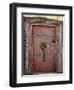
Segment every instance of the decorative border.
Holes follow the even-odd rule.
[[[49,27],[52,27],[55,28],[56,26],[59,26],[60,29],[61,31],[60,32],[62,32],[62,33],[60,33],[61,36],[62,38],[60,38],[59,43],[60,44],[60,54],[59,54],[60,61],[63,57],[60,57],[63,54],[63,50],[62,50],[62,43],[63,43],[63,32],[62,32],[63,27],[62,26],[63,26],[63,21],[60,21],[59,20],[57,21],[57,20],[49,19],[44,17],[25,17],[25,16],[23,16],[23,15],[25,15],[25,13],[22,13],[22,17],[24,18],[22,19],[22,23],[23,24],[22,27],[24,28],[22,29],[23,31],[22,31],[22,40],[23,40],[22,43],[23,44],[23,41],[24,41],[25,44],[24,44],[24,48],[22,48],[22,51],[24,52],[25,51],[25,53],[24,54],[23,62],[22,65],[23,65],[22,70],[23,70],[22,75],[29,75],[29,74],[32,74],[33,73],[27,70],[30,70],[28,64],[29,64],[29,61],[26,59],[27,56],[26,56],[27,55],[25,50],[27,49],[27,45],[29,44],[27,43],[27,36],[26,35],[28,35],[26,34],[27,33],[27,31],[29,28],[32,28],[32,25],[38,25],[37,23],[39,23],[39,25],[49,26]],[[36,15],[34,13],[32,13],[31,14],[29,13],[29,15]],[[57,71],[56,72],[58,71],[58,73],[61,73],[59,72],[58,68],[56,69]],[[30,24],[30,27],[28,28],[28,24]],[[32,68],[33,69],[33,67],[30,65],[30,68]],[[60,68],[63,67],[63,63]],[[22,57],[23,57],[23,53],[22,53]],[[33,55],[33,59],[34,59],[34,55]],[[43,14],[40,14],[40,15],[43,15]],[[23,37],[24,37],[24,40],[23,40]],[[54,25],[52,26],[52,24]],[[23,70],[23,68],[25,69]],[[63,72],[63,70],[61,72]],[[32,32],[32,33],[34,33]],[[23,34],[25,34],[23,35]],[[24,60],[26,60],[24,61]],[[33,60],[33,61],[35,61]],[[60,62],[58,61],[58,62]],[[32,65],[34,65],[32,64]],[[26,66],[24,67],[24,66]],[[64,16],[64,15],[63,15]],[[27,24],[27,25],[26,25]],[[62,34],[62,35],[61,34]],[[34,47],[34,46],[33,46]],[[33,48],[34,49],[34,48]],[[23,50],[24,50],[24,51]],[[27,61],[28,61],[28,62]],[[63,62],[63,61],[62,61]],[[33,62],[32,63],[33,63]],[[23,63],[24,63],[24,64]],[[58,65],[57,66],[58,66]],[[26,68],[27,67],[27,68]],[[32,70],[33,71],[33,70]],[[24,71],[25,71],[25,72]],[[24,72],[24,73],[23,73]]]

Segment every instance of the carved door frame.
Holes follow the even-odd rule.
[[[29,33],[26,31],[31,30],[33,25],[46,25],[46,26],[50,26],[50,27],[53,26],[53,27],[58,27],[59,25],[60,29],[62,31],[61,27],[62,28],[62,22],[61,21],[51,20],[51,19],[47,19],[42,17],[33,17],[31,18],[31,17],[23,17],[24,18],[24,22],[25,24],[24,25],[25,25],[25,27],[24,29],[26,32],[25,32],[26,34]],[[29,65],[29,59],[26,60],[26,64],[25,64],[25,71],[27,71],[25,72],[26,74],[33,74],[34,72],[33,72],[33,61],[31,65]],[[61,59],[63,58],[61,57],[60,61],[61,61],[61,68],[60,65],[59,66],[57,65],[57,69],[56,69],[56,72],[63,72],[63,69],[62,68],[63,68],[63,65],[62,62],[63,62]],[[60,67],[60,70],[58,69],[58,67]],[[61,53],[62,56],[62,53]],[[61,50],[61,51],[63,51]],[[61,36],[62,36],[62,35]],[[62,38],[62,37],[61,38]],[[27,38],[28,39],[28,38]],[[62,41],[62,40],[61,40]],[[28,44],[28,43],[27,43]]]

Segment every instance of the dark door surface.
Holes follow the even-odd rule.
[[[52,26],[40,25],[33,25],[32,27],[32,31],[33,33],[32,34],[33,38],[32,36],[33,44],[33,71],[36,72],[56,72],[56,66],[57,68],[56,64],[56,60],[55,56],[57,55],[58,47],[57,49],[58,46],[56,44],[56,28]]]

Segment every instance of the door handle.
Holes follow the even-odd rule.
[[[54,39],[53,38],[52,43],[60,42],[59,41],[57,38],[56,40]]]
[[[45,50],[47,46],[45,42],[42,42],[40,46],[40,47],[42,51],[43,58],[43,62],[45,62]]]

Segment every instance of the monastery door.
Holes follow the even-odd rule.
[[[52,26],[42,25],[32,25],[32,33],[33,47],[33,72],[40,72],[40,73],[44,72],[42,73],[47,72],[56,72],[56,66],[57,68],[56,60],[58,49],[58,47],[56,43],[56,27]]]

